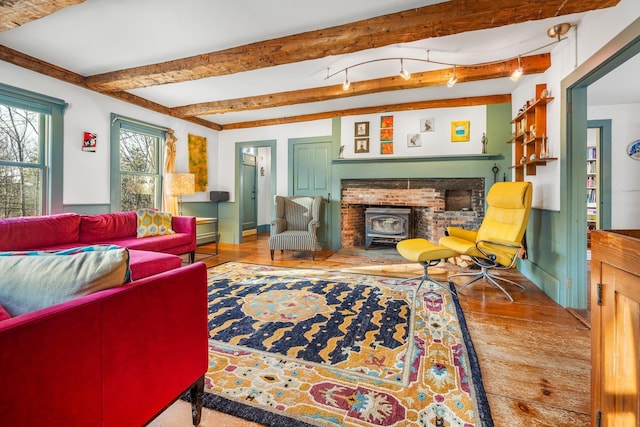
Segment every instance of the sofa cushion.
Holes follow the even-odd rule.
[[[2,229],[2,233],[0,233],[0,251],[5,251],[28,250],[63,244],[79,242],[80,215],[73,213],[66,213],[47,216],[23,217],[0,219],[0,229]]]
[[[142,209],[137,211],[137,237],[140,238],[154,236],[167,235],[176,233],[171,227],[172,226],[171,213],[162,212],[152,209]]]
[[[0,303],[12,317],[37,310],[106,289],[118,286],[128,281],[130,277],[129,264],[129,254],[127,249],[114,246],[88,246],[52,252],[44,251],[16,252],[0,252]]]
[[[130,249],[129,251],[130,259],[131,279],[135,281],[142,278],[150,276],[181,267],[182,263],[182,259],[178,256],[164,253]]]
[[[104,214],[90,215],[82,215],[80,222],[80,234],[79,238],[81,243],[94,243],[128,237],[135,237],[137,232],[137,215],[135,211],[129,211],[127,212],[116,212]]]
[[[172,249],[182,247],[189,244],[191,241],[191,236],[180,233],[169,235],[141,238],[131,238],[115,239],[108,242],[101,242],[125,247],[132,249],[170,253],[174,253]]]

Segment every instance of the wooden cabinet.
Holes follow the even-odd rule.
[[[555,98],[546,96],[546,84],[538,84],[536,87],[536,97],[526,105],[512,121],[514,128],[512,139],[507,142],[515,145],[514,156],[514,165],[510,166],[510,169],[515,169],[515,181],[524,181],[525,175],[536,175],[537,167],[546,165],[547,161],[558,160],[548,155],[547,137],[546,128],[546,105]]]
[[[640,241],[640,230],[627,230],[605,231],[599,230],[592,233],[591,295],[592,329],[592,425],[596,427],[602,426],[613,427],[635,427],[640,425]]]

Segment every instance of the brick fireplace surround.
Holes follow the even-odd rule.
[[[365,246],[365,209],[370,206],[383,207],[411,207],[410,237],[422,237],[435,242],[443,235],[447,226],[455,226],[470,229],[478,228],[484,216],[485,200],[485,187],[484,178],[413,178],[409,179],[345,179],[341,181],[341,247],[346,248]]]

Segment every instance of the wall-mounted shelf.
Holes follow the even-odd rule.
[[[417,162],[440,161],[451,161],[474,160],[497,160],[504,159],[503,154],[462,154],[460,155],[448,155],[434,156],[412,157],[376,157],[358,158],[336,159],[332,159],[332,164],[364,163],[378,163],[382,162],[386,163],[399,162]]]
[[[548,156],[547,140],[546,133],[546,105],[555,98],[545,96],[546,90],[546,84],[538,84],[536,87],[536,98],[514,117],[511,122],[514,124],[514,130],[513,137],[507,143],[514,144],[514,164],[509,168],[515,170],[515,181],[523,181],[526,175],[536,175],[537,167],[545,166],[550,161],[557,160],[557,158]]]

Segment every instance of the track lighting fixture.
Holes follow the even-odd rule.
[[[350,87],[350,82],[348,79],[348,68],[344,70],[345,72],[345,79],[342,86],[344,91],[347,91]]]
[[[518,68],[514,70],[510,78],[514,82],[519,80],[519,79],[523,74],[523,70],[521,64],[521,56],[518,56]]]
[[[453,70],[453,74],[449,79],[447,83],[447,86],[450,88],[454,86],[457,82],[457,76],[456,69],[456,65],[454,65]]]
[[[404,68],[403,63],[403,58],[401,58],[400,61],[401,64],[401,68],[399,74],[404,80],[408,80],[411,78],[411,74]]]
[[[343,90],[350,90],[350,82],[348,78],[348,72],[349,68],[357,67],[363,65],[376,62],[394,60],[400,60],[400,69],[399,74],[403,79],[408,80],[411,78],[411,74],[404,67],[404,60],[416,61],[441,65],[449,67],[453,67],[453,73],[446,83],[448,87],[453,87],[457,82],[457,65],[472,67],[491,64],[495,64],[512,60],[516,58],[510,58],[483,63],[471,64],[458,64],[431,60],[429,56],[431,51],[427,50],[427,59],[415,58],[407,58],[399,57],[374,59],[358,63],[332,73],[328,67],[325,80],[345,71],[345,79],[343,83]],[[518,62],[518,66],[510,76],[511,80],[516,81],[524,74],[524,70],[522,66],[522,57],[533,53],[539,51],[563,40],[562,36],[566,34],[572,26],[570,23],[562,23],[550,27],[547,31],[547,35],[552,38],[557,39],[552,42],[523,53],[517,56]]]

